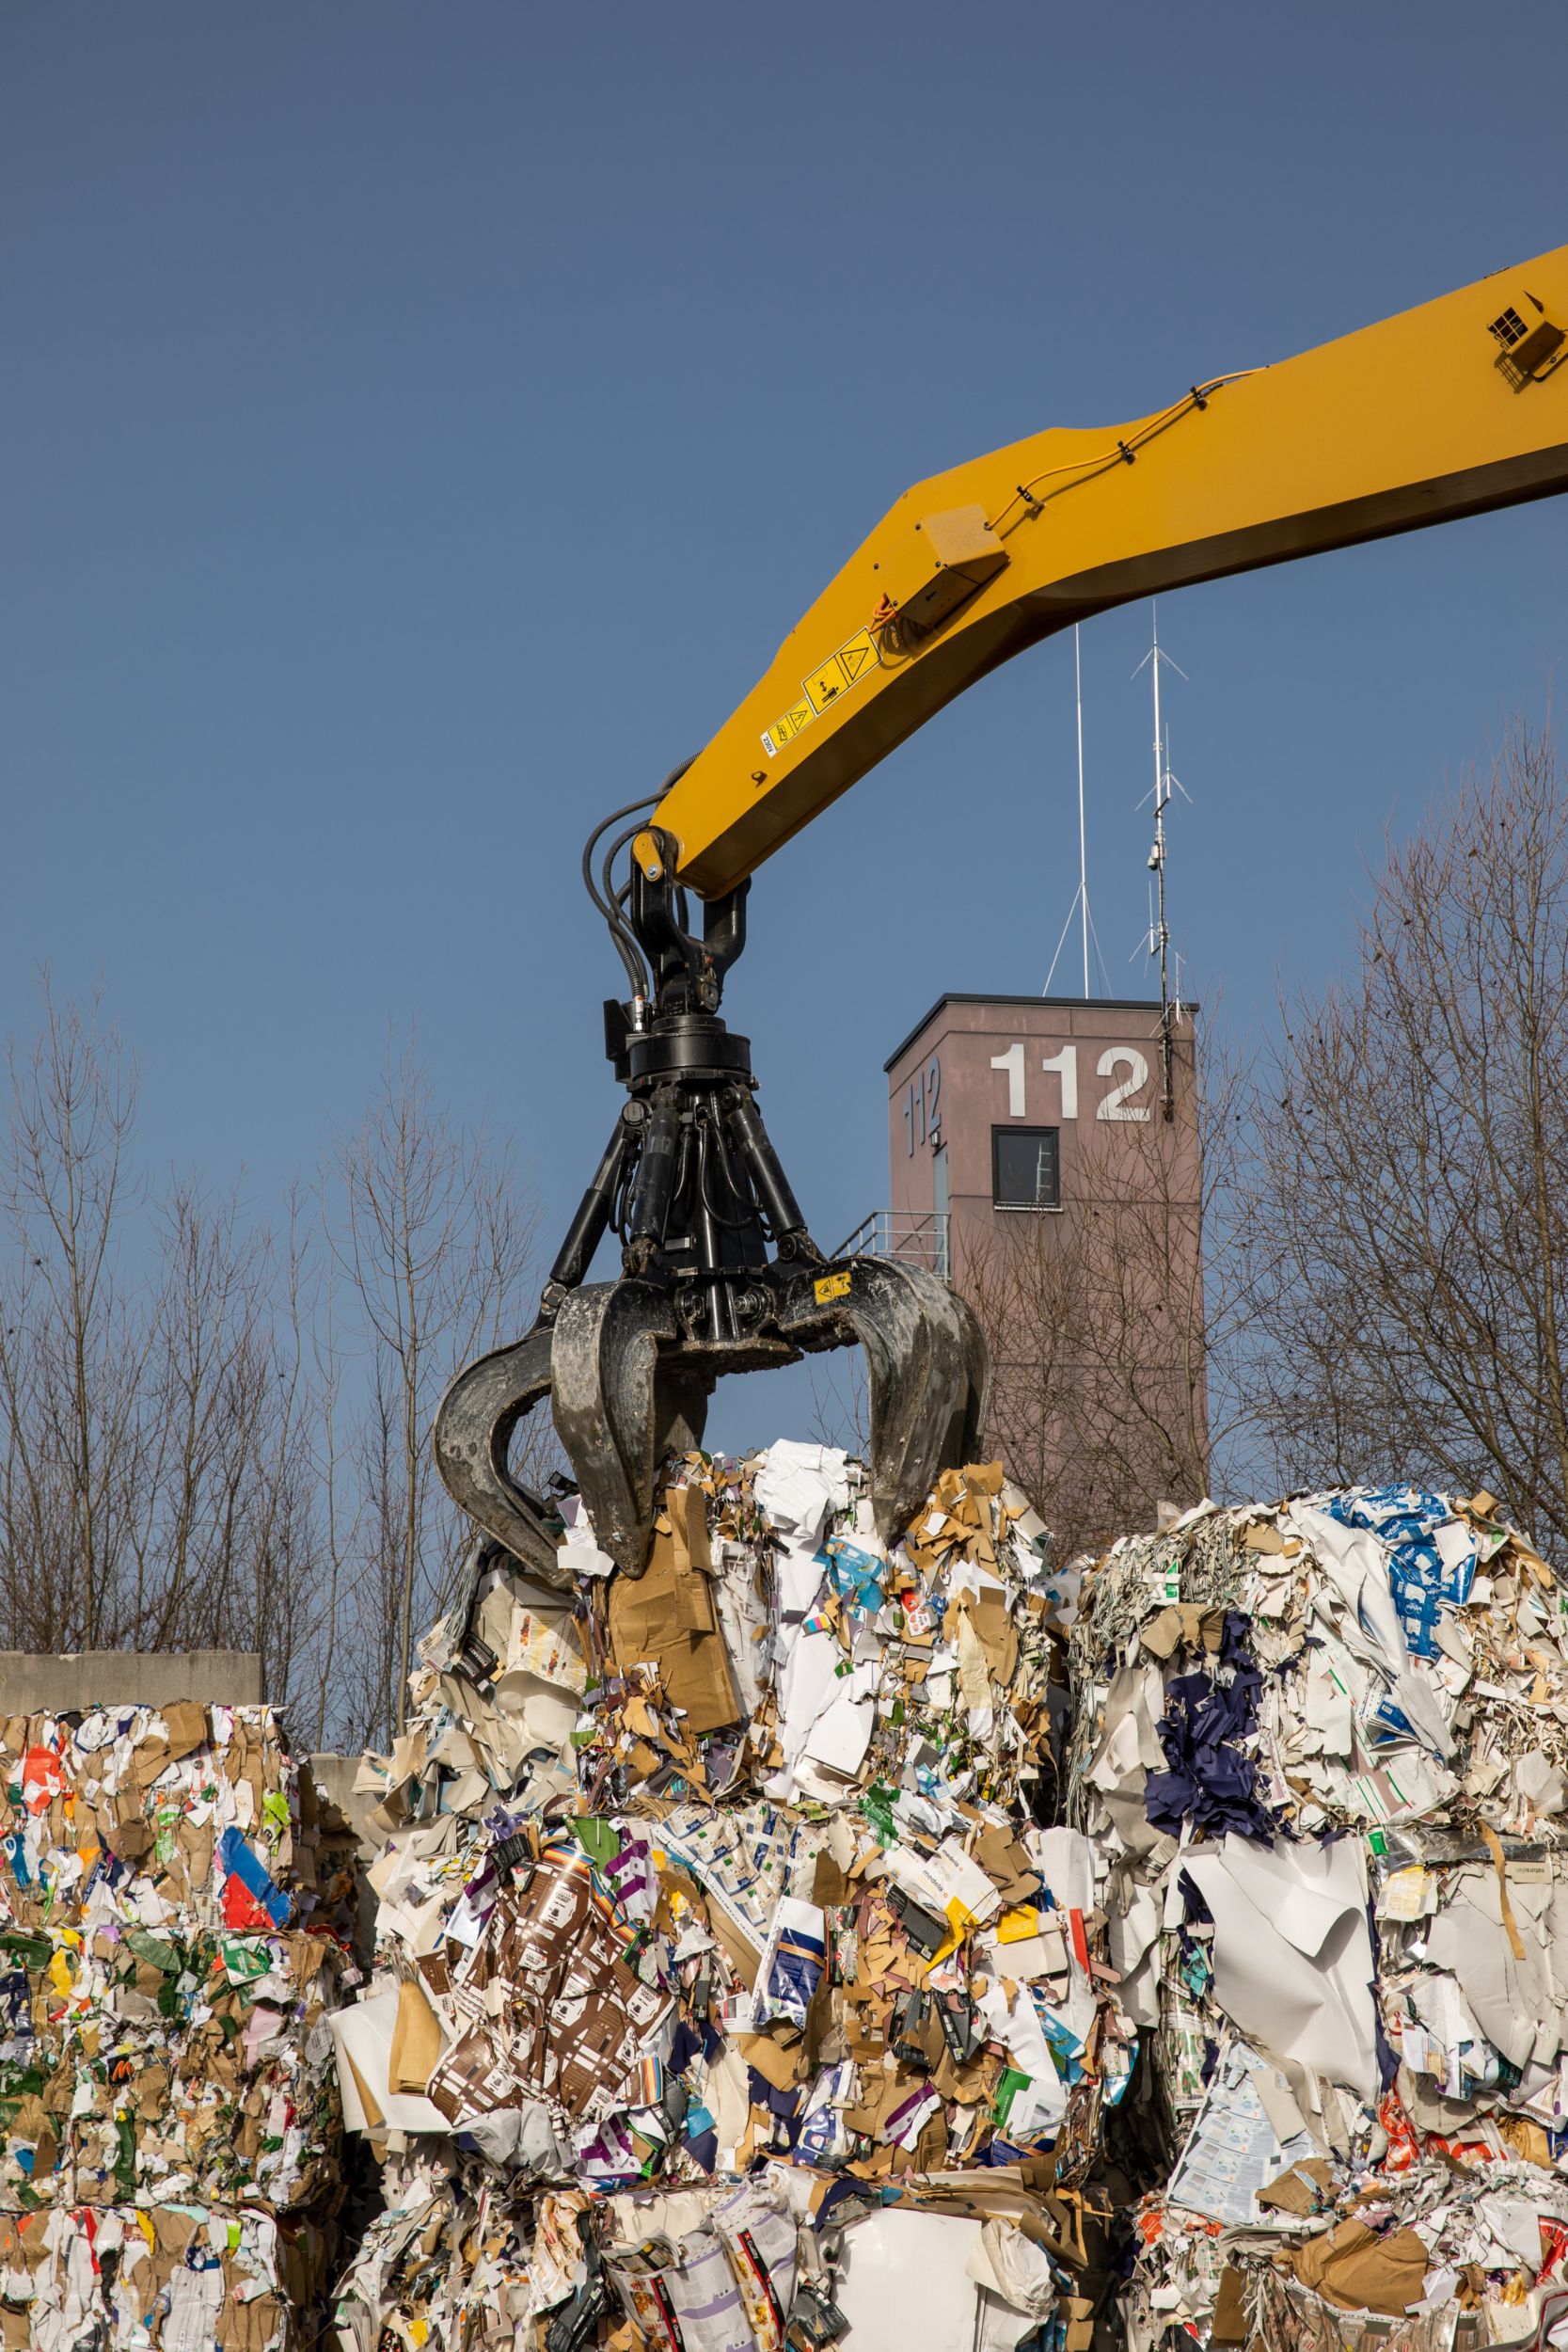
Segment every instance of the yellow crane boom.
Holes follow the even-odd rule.
[[[607,1050],[628,1097],[554,1263],[533,1329],[457,1376],[436,1416],[436,1454],[450,1491],[497,1543],[551,1580],[561,1575],[546,1502],[511,1475],[507,1452],[519,1420],[547,1394],[601,1546],[631,1575],[643,1565],[657,1463],[665,1448],[697,1443],[715,1378],[859,1340],[868,1358],[872,1502],[884,1537],[907,1525],[940,1466],[968,1460],[985,1419],[990,1357],[973,1310],[929,1269],[879,1258],[823,1259],[757,1110],[749,1043],[719,1016],[724,975],[744,947],[746,888],[756,866],[956,694],[1026,645],[1099,611],[1152,593],[1568,489],[1568,246],[1279,365],[1195,384],[1157,413],[1108,430],[1053,429],[920,484],[896,503],[817,599],[738,710],[662,794],[617,812],[591,837],[583,873],[632,985],[629,999],[606,1006]],[[584,1278],[607,1231],[622,1242],[621,1278],[594,1285]],[[701,936],[691,931],[688,889],[705,898]]]
[[[1025,647],[1100,611],[1158,592],[1551,494],[1568,485],[1568,249],[1564,246],[1279,364],[1196,384],[1156,413],[1109,429],[1053,428],[921,483],[898,500],[811,607],[752,690],[667,794],[650,821],[679,841],[678,877],[706,898],[728,891],[962,690]]]

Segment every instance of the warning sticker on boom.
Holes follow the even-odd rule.
[[[803,681],[806,692],[818,715],[835,699],[847,689],[847,679],[836,658],[832,662]]]
[[[870,630],[866,628],[860,631],[839,649],[836,658],[845,672],[847,683],[854,684],[868,667],[874,666],[877,660],[877,646]]]
[[[863,628],[842,645],[828,660],[802,681],[803,697],[762,734],[761,740],[769,757],[776,756],[807,726],[878,665],[878,648],[870,628]]]
[[[769,756],[773,756],[816,719],[817,713],[809,697],[804,696],[775,721],[769,729],[764,731],[761,739]]]

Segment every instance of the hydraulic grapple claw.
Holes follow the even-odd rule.
[[[859,1341],[868,1367],[872,1501],[879,1532],[887,1543],[903,1534],[942,1469],[974,1458],[989,1403],[990,1354],[973,1309],[936,1274],[919,1263],[886,1258],[855,1257],[791,1277],[782,1288],[778,1324],[782,1334],[805,1350]],[[836,1324],[849,1327],[845,1336],[824,1337]]]
[[[646,1281],[626,1278],[618,1283],[589,1286],[570,1295],[560,1311],[553,1358],[554,1417],[600,1547],[628,1574],[640,1575],[646,1562],[657,1470],[666,1451],[699,1443],[714,1373],[679,1363],[679,1333],[670,1295]]]
[[[508,1451],[517,1423],[550,1392],[553,1328],[538,1323],[522,1341],[475,1360],[451,1382],[437,1408],[434,1430],[435,1459],[443,1481],[457,1504],[526,1566],[552,1584],[565,1587],[571,1580],[561,1568],[554,1535],[546,1525],[545,1499],[512,1477],[508,1466]]]
[[[599,1545],[627,1575],[640,1576],[647,1560],[658,1469],[666,1454],[700,1444],[710,1391],[721,1375],[860,1343],[868,1365],[872,1502],[879,1531],[890,1542],[911,1521],[942,1469],[974,1458],[986,1411],[990,1368],[984,1338],[969,1306],[927,1268],[897,1261],[861,1257],[758,1271],[752,1287],[752,1327],[740,1338],[714,1341],[684,1328],[670,1293],[636,1278],[585,1287],[567,1296],[553,1326],[541,1323],[518,1346],[487,1356],[451,1383],[436,1418],[437,1466],[455,1500],[509,1550],[552,1583],[563,1583],[541,1500],[510,1476],[506,1451],[524,1414],[546,1395]]]
[[[716,1378],[860,1342],[868,1362],[872,1496],[878,1529],[888,1542],[904,1532],[942,1470],[974,1457],[985,1418],[990,1379],[987,1346],[972,1310],[932,1270],[902,1260],[853,1257],[823,1262],[757,1109],[749,1044],[717,1015],[724,975],[744,947],[746,882],[705,906],[702,936],[690,932],[677,841],[634,822],[605,855],[602,895],[591,882],[592,837],[583,868],[634,988],[629,1002],[606,1006],[606,1048],[628,1096],[552,1266],[538,1324],[519,1345],[488,1356],[451,1383],[436,1418],[436,1461],[451,1495],[501,1546],[554,1583],[562,1583],[542,1502],[510,1474],[506,1454],[518,1422],[546,1393],[599,1545],[626,1575],[641,1574],[650,1546],[656,1480],[664,1455],[698,1444]],[[623,1279],[584,1284],[595,1250],[610,1232],[621,1242]],[[611,872],[618,852],[636,843],[624,888]]]

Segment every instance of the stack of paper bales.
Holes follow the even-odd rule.
[[[1135,2215],[1136,2262],[1125,2309],[1128,2344],[1389,2345],[1405,2352],[1498,2343],[1568,2342],[1568,1645],[1563,1587],[1483,1493],[1465,1499],[1395,1486],[1339,1490],[1273,1506],[1192,1512],[1163,1533],[1120,1542],[1085,1581],[1070,1646],[1075,1708],[1069,1816],[1109,1867],[1103,1899],[1119,1996],[1152,2047],[1156,2182]]]
[[[1108,2199],[1089,2182],[1108,2117],[1129,2088],[1136,2042],[1106,1954],[1103,1880],[1091,1840],[1055,1820],[1069,1588],[1052,1572],[1044,1529],[996,1464],[947,1473],[900,1543],[879,1540],[861,1466],[830,1447],[784,1442],[741,1463],[694,1454],[670,1465],[644,1574],[615,1572],[574,1502],[561,1538],[573,1593],[533,1587],[501,1554],[480,1555],[469,1598],[421,1645],[409,1732],[362,1776],[388,1835],[371,1877],[379,1898],[378,1970],[360,2001],[333,2016],[347,2117],[384,2154],[388,2202],[339,2294],[340,2340],[356,2352],[385,2344],[751,2352],[752,2347],[1086,2346],[1108,2296]]]
[[[329,2217],[339,2190],[341,2119],[327,2015],[347,1939],[347,1860],[318,1835],[272,1708],[180,1704],[0,1720],[5,1817],[0,1871],[0,2345],[57,2351],[155,2344],[189,2352],[280,2352],[309,2340],[336,2254]]]

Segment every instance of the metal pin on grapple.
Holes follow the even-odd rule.
[[[826,1260],[813,1241],[755,1103],[749,1045],[718,1017],[723,977],[744,947],[747,883],[706,905],[701,938],[691,933],[686,894],[674,878],[675,844],[649,824],[632,824],[611,841],[595,884],[593,852],[626,808],[596,830],[584,854],[584,877],[632,982],[630,1000],[605,1005],[607,1051],[628,1097],[552,1268],[535,1325],[520,1342],[482,1358],[455,1377],[439,1406],[434,1433],[437,1466],[452,1498],[505,1549],[551,1584],[564,1582],[545,1501],[511,1474],[507,1457],[516,1426],[546,1396],[600,1547],[633,1577],[645,1565],[657,1470],[666,1453],[700,1443],[709,1397],[720,1375],[795,1362],[802,1355],[860,1343],[868,1362],[872,1507],[885,1541],[902,1533],[942,1469],[974,1457],[984,1418],[990,1376],[986,1343],[971,1309],[936,1274],[918,1264],[863,1255]],[[583,1282],[597,1245],[609,1229],[622,1240],[623,1277],[612,1283]],[[613,862],[629,847],[629,877],[617,885]]]

